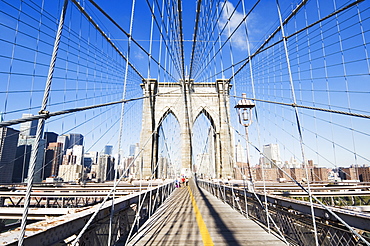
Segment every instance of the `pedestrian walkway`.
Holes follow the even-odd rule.
[[[235,246],[242,245],[286,245],[273,235],[268,233],[252,220],[246,218],[226,204],[219,200],[203,189],[198,189],[192,179],[187,186],[176,189],[163,205],[143,226],[136,236],[131,239],[128,245],[231,245]]]

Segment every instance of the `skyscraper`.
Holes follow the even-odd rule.
[[[53,132],[44,132],[45,146],[48,147],[50,143],[55,142],[57,142],[58,136],[58,134]]]
[[[56,177],[58,174],[59,166],[61,165],[63,156],[63,143],[53,142],[49,144],[45,154],[44,168],[43,179],[50,177]]]
[[[213,169],[210,162],[210,155],[207,153],[199,153],[196,157],[196,166],[197,174],[198,176],[203,178],[207,177],[211,178],[213,174]]]
[[[13,182],[25,182],[27,177],[28,177],[30,165],[30,160],[32,152],[36,147],[36,140],[33,136],[28,138],[21,138],[18,140],[18,144],[15,161],[14,162],[13,178]],[[34,182],[41,182],[42,171],[43,169],[44,157],[45,139],[40,139],[40,140],[37,152],[35,169],[34,178]]]
[[[104,154],[108,155],[112,155],[113,146],[111,145],[106,145],[104,149]]]
[[[83,171],[83,152],[84,150],[82,145],[75,145],[71,148],[67,149],[66,153],[63,157],[62,165],[59,166],[58,176],[67,182],[68,181],[80,181],[82,177]]]
[[[32,120],[34,121],[29,121],[21,123],[20,126],[20,134],[23,136],[34,136],[36,135],[37,125],[38,121],[36,120]],[[32,114],[22,114],[22,118],[30,117],[34,115]]]
[[[113,180],[114,178],[114,158],[111,157],[111,156],[103,154],[104,155],[99,156],[98,164],[96,167],[96,178],[98,181],[99,182],[103,182],[109,180]]]
[[[69,140],[68,136],[64,135],[61,135],[57,137],[57,142],[62,143],[63,145],[63,153],[64,155],[67,149],[69,144]]]
[[[269,166],[272,167],[276,167],[272,164],[274,163],[277,165],[281,165],[280,153],[279,146],[278,144],[268,144],[263,146],[263,153],[265,157],[264,160],[264,164]]]
[[[240,142],[238,142],[238,144],[236,146],[236,162],[241,162],[245,163],[247,162],[246,157],[246,150],[245,150]]]
[[[73,149],[73,155],[77,156],[76,157],[76,164],[79,165],[83,165],[84,148],[84,146],[82,145],[74,145],[72,149]]]
[[[98,160],[98,152],[94,151],[92,152],[88,152],[84,153],[84,167],[91,168],[92,165],[97,164]]]
[[[58,142],[63,143],[63,146],[64,152],[68,149],[74,148],[73,147],[73,146],[78,145],[83,145],[83,142],[84,138],[82,134],[72,133],[68,134],[58,136],[57,141]]]
[[[11,128],[5,127],[1,127],[0,130],[0,183],[11,183],[12,181],[12,175],[14,167],[14,161],[16,153],[18,139],[19,137],[19,131]]]
[[[78,145],[83,145],[83,142],[84,138],[82,134],[72,133],[68,134],[65,135],[68,136],[69,141],[67,149],[73,148],[73,146]]]
[[[135,153],[136,145],[130,145],[129,148],[129,156],[135,156]]]

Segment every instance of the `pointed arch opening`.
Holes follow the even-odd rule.
[[[205,109],[202,109],[197,116],[194,121],[192,132],[192,136],[193,170],[197,175],[199,177],[203,179],[211,179],[216,178],[216,163],[217,159],[216,144],[216,129],[213,118],[211,116]]]
[[[153,163],[153,168],[156,178],[173,178],[178,176],[180,172],[181,166],[181,129],[180,124],[178,119],[172,110],[168,109],[163,115],[159,121],[157,129],[157,147],[154,160],[156,160],[156,163]]]

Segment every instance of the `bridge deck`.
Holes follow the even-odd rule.
[[[185,187],[177,189],[159,210],[146,223],[134,238],[130,240],[129,245],[235,245],[286,245],[273,235],[269,234],[253,221],[245,218],[226,204],[214,197],[205,190],[196,188],[192,183],[189,188]],[[202,219],[204,223],[202,226]]]

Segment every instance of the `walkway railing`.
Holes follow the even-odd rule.
[[[87,245],[91,246],[106,245],[115,245],[118,241],[124,244],[130,234],[135,232],[168,197],[174,189],[173,182],[156,187],[147,189],[147,190],[115,199],[114,210],[112,236],[112,240],[108,244],[109,224],[112,202],[106,203],[99,209],[99,204],[89,208],[81,208],[80,212],[44,220],[27,226],[27,229],[25,234],[24,245],[53,245],[57,243],[71,244],[94,213],[99,210],[94,220],[79,240],[76,245]],[[18,229],[0,234],[0,245],[17,245],[19,231]]]
[[[261,193],[248,192],[242,188],[230,186],[222,184],[198,180],[197,182],[198,186],[205,189],[235,209],[245,216],[256,221],[262,226],[288,241],[291,245],[314,245],[315,243],[310,207],[309,202],[300,201],[286,198],[267,195],[266,200],[269,214],[265,210],[265,195]],[[319,245],[367,245],[349,231],[349,230],[319,205],[314,204],[314,208],[316,217],[316,225],[318,232]],[[370,241],[369,223],[370,215],[368,214],[332,208],[335,212],[338,215],[364,237],[368,241]],[[266,218],[267,213],[270,217],[269,224]]]

